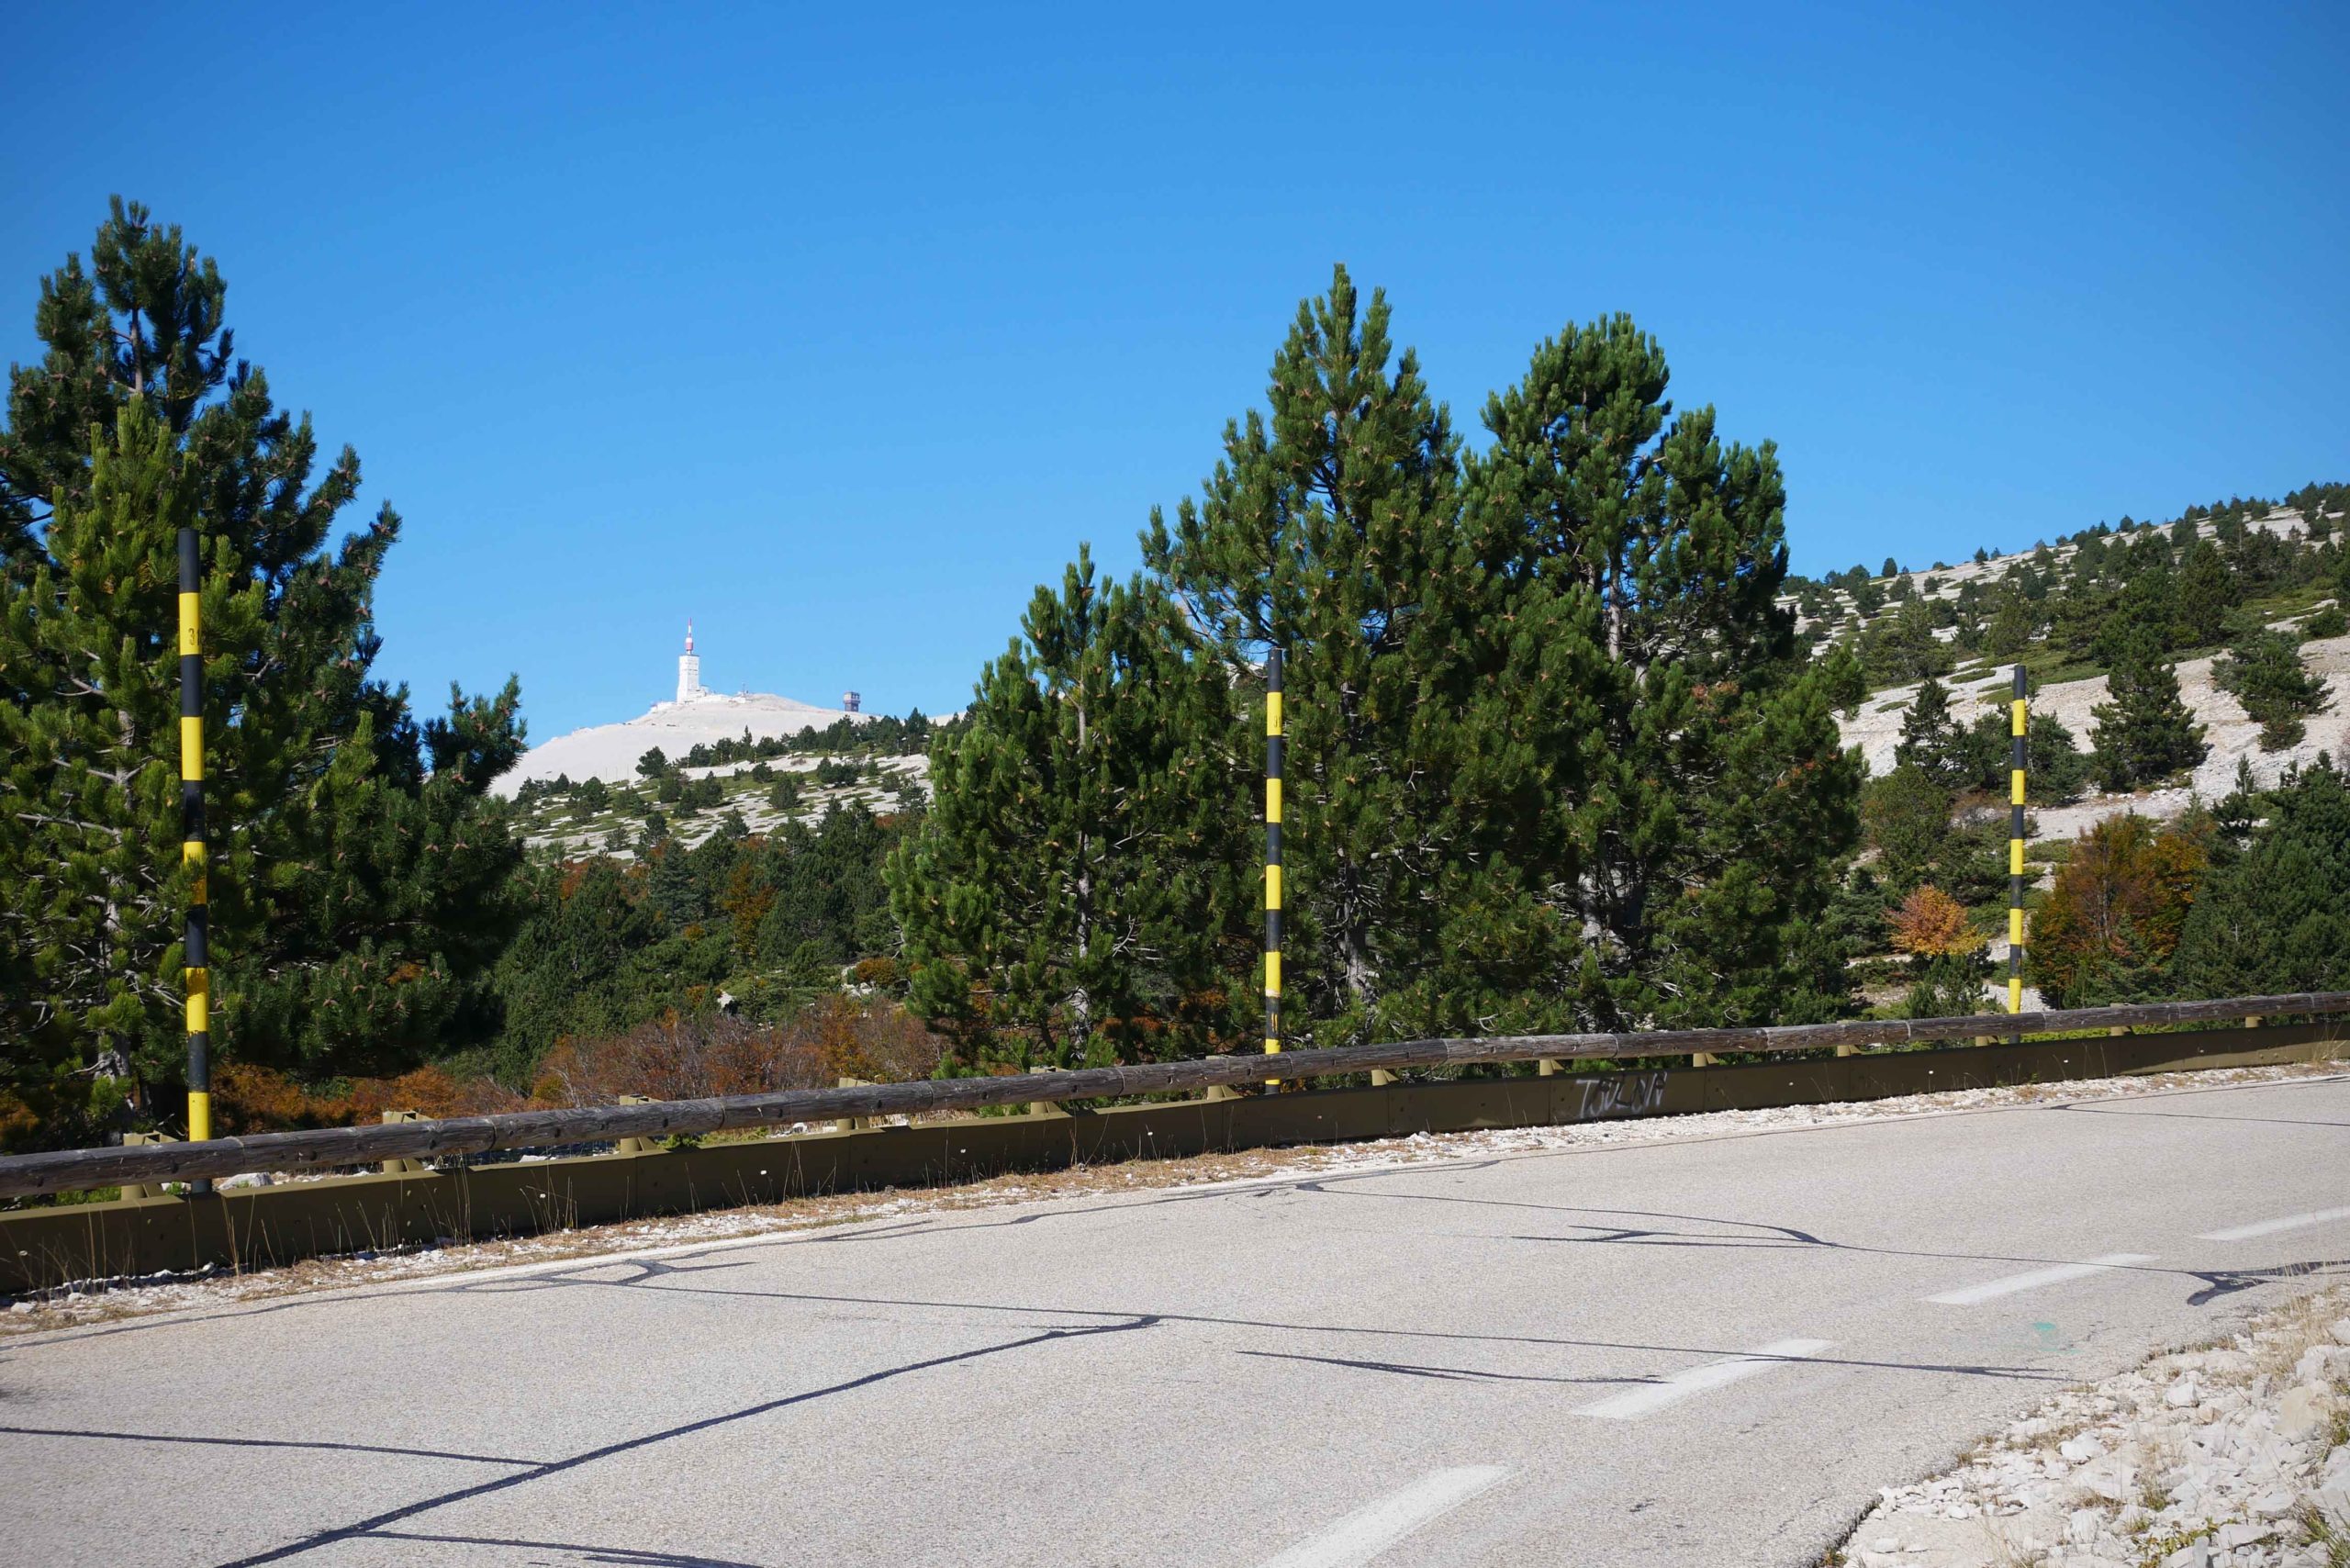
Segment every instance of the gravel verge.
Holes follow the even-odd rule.
[[[1889,1488],[1828,1563],[1843,1568],[2346,1568],[2350,1563],[2350,1287],[2334,1287],[2250,1318],[2240,1331],[2207,1345],[2160,1355],[2121,1375],[2057,1395],[1973,1451],[1950,1472],[1908,1486]]]

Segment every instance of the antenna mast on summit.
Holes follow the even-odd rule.
[[[691,701],[703,694],[699,675],[699,658],[696,654],[692,620],[688,618],[684,651],[679,659],[677,700],[681,703]]]

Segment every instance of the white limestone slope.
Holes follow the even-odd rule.
[[[535,746],[493,787],[500,797],[511,798],[526,781],[566,776],[576,782],[593,778],[614,783],[633,779],[638,757],[655,745],[674,761],[698,745],[741,738],[746,732],[754,740],[795,734],[809,729],[822,729],[846,716],[863,722],[871,716],[819,707],[776,695],[760,693],[723,694],[704,691],[689,701],[659,703],[636,719],[573,731]]]
[[[2067,836],[2106,816],[2131,810],[2160,818],[2183,813],[2194,795],[2211,802],[2233,788],[2239,760],[2247,760],[2259,785],[2272,784],[2287,764],[2311,762],[2322,750],[2340,761],[2350,757],[2350,637],[2311,640],[2302,644],[2303,663],[2326,684],[2327,705],[2308,721],[2303,741],[2277,753],[2259,749],[2259,726],[2247,717],[2234,697],[2213,684],[2211,656],[2183,660],[2177,666],[2182,699],[2203,725],[2210,752],[2188,781],[2177,787],[2135,795],[2090,795],[2074,807],[2034,809],[2041,837]],[[1872,776],[1890,772],[1904,717],[1918,689],[1911,685],[1871,693],[1857,716],[1839,722],[1845,745],[1859,746]],[[2096,722],[2091,710],[2107,700],[2107,678],[2101,677],[2045,686],[2034,696],[2034,710],[2052,713],[2070,730],[2084,751],[2091,745]],[[2009,675],[2004,668],[1987,678],[1953,689],[1952,713],[1963,723],[1971,723],[1984,711],[2004,711],[2010,699]]]

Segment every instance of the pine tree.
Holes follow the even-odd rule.
[[[2304,666],[2296,639],[2288,633],[2263,628],[2238,638],[2226,656],[2215,662],[2213,676],[2218,687],[2235,695],[2249,717],[2262,725],[2261,745],[2264,750],[2281,750],[2298,744],[2305,732],[2305,719],[2326,706],[2326,683]]]
[[[1901,736],[1895,752],[1897,764],[1913,764],[1943,789],[1959,789],[1970,784],[1976,770],[1972,765],[1969,735],[1952,714],[1948,691],[1937,679],[1924,679],[1903,719]]]
[[[1951,646],[1934,635],[1936,617],[1927,601],[1912,599],[1903,603],[1898,610],[1872,622],[1856,647],[1863,671],[1873,682],[1897,684],[1927,678],[1947,672],[1953,663]]]
[[[0,994],[8,1090],[33,1106],[44,1138],[80,1136],[76,1117],[125,1085],[136,1110],[180,1076],[177,822],[158,801],[177,791],[174,529],[190,522],[203,542],[216,1053],[327,1071],[372,1070],[479,1036],[493,1023],[484,978],[514,918],[504,891],[520,855],[486,787],[520,750],[518,689],[476,700],[453,692],[449,716],[419,727],[400,689],[373,679],[372,585],[400,525],[389,509],[330,552],[326,536],[360,482],[348,449],[313,483],[316,443],[308,424],[276,410],[262,372],[232,358],[218,269],[140,207],[117,202],[84,273],[77,257],[45,281],[38,321],[47,356],[13,373],[9,427],[0,441],[0,681],[8,766],[0,784],[0,880],[24,980]]]
[[[2175,617],[2170,635],[2174,646],[2185,648],[2210,646],[2221,641],[2228,611],[2236,607],[2242,597],[2235,577],[2219,550],[2210,542],[2198,539],[2183,554],[2175,599]]]
[[[2186,996],[2207,997],[2350,989],[2350,915],[2344,911],[2341,890],[2350,884],[2350,790],[2332,758],[2322,756],[2310,767],[2292,770],[2261,799],[2267,819],[2251,831],[2249,848],[2219,866],[2188,913],[2174,962],[2178,989]]]
[[[23,700],[0,704],[0,917],[9,958],[2,1007],[16,1036],[6,1058],[11,1092],[54,1126],[71,1130],[83,1115],[105,1117],[141,1076],[169,1060],[162,1024],[179,994],[174,953],[190,880],[166,849],[178,836],[176,646],[164,634],[174,625],[178,528],[194,514],[188,488],[173,465],[169,433],[146,403],[124,409],[114,442],[100,451],[92,474],[47,513],[39,557],[26,554],[27,577],[0,590],[0,671]],[[246,834],[214,835],[215,927],[239,927],[252,859]],[[214,599],[215,623],[232,641],[252,608]]]
[[[2161,657],[2152,638],[2142,635],[2127,641],[2118,652],[2109,678],[2109,701],[2091,710],[2098,725],[2094,733],[2091,768],[2101,788],[2115,791],[2143,790],[2199,764],[2208,750],[2202,730],[2182,700],[2175,668]]]
[[[2027,799],[2035,805],[2061,805],[2075,801],[2081,794],[2088,775],[2088,763],[2068,727],[2049,711],[2033,710],[2027,718]]]
[[[2109,665],[2126,658],[2132,645],[2145,642],[2161,653],[2176,646],[2182,624],[2178,574],[2174,570],[2166,540],[2148,539],[2136,544],[2117,547],[2114,554],[2120,565],[2121,586],[2090,640],[2096,658]]]
[[[1231,1005],[1246,993],[1223,982],[1246,950],[1254,881],[1247,875],[1246,812],[1231,688],[1153,584],[1098,585],[1089,553],[1082,548],[1057,593],[1040,587],[1023,622],[1024,635],[983,671],[965,728],[933,748],[936,806],[888,869],[914,1010],[954,1041],[961,1067],[1078,1065],[1202,1052],[1228,1043],[1242,1021]]]
[[[1431,596],[1458,541],[1459,447],[1446,411],[1430,398],[1413,353],[1393,353],[1385,297],[1363,299],[1341,266],[1326,296],[1303,303],[1272,367],[1268,412],[1225,427],[1223,456],[1197,500],[1184,499],[1171,522],[1156,509],[1143,541],[1146,560],[1203,630],[1236,685],[1248,684],[1267,645],[1284,649],[1286,690],[1285,886],[1289,946],[1283,978],[1296,1037],[1324,1047],[1371,1039],[1384,1029],[1383,1000],[1438,955],[1450,801],[1441,779],[1454,770],[1462,723],[1447,700],[1427,700],[1460,667],[1459,619]],[[1481,584],[1460,580],[1458,598],[1472,600]]]
[[[1269,411],[1233,424],[1203,496],[1153,520],[1145,557],[1198,642],[1178,670],[1214,661],[1207,690],[1253,691],[1267,645],[1286,651],[1285,1023],[1292,1039],[1320,1046],[1407,1033],[1826,1016],[1849,1005],[1848,940],[1828,919],[1857,830],[1858,760],[1841,747],[1833,714],[1862,695],[1858,666],[1841,652],[1804,658],[1776,598],[1785,578],[1782,489],[1774,453],[1720,442],[1710,409],[1673,417],[1662,353],[1622,318],[1541,344],[1524,382],[1488,401],[1494,445],[1464,479],[1448,418],[1427,395],[1412,355],[1393,353],[1385,300],[1363,301],[1341,269],[1328,296],[1305,303],[1274,364]],[[1085,980],[1071,913],[1130,885],[1141,898],[1152,834],[1119,832],[1080,895],[1069,846],[1098,841],[1065,716],[1047,714],[1037,625],[1083,599],[1068,586],[1032,612],[1031,636],[988,672],[965,744],[935,754],[936,826],[892,867],[918,1006],[965,1041],[1014,1039],[1064,1056],[1080,994],[1098,1017],[1118,977]],[[1254,796],[1255,746],[1225,740],[1222,719],[1194,725],[1173,756],[1201,759],[1200,820]],[[1190,855],[1255,891],[1255,848],[1221,830],[1194,835]],[[1222,983],[1252,993],[1254,962],[1224,958]],[[1186,900],[1214,931],[1224,909],[1205,888]]]
[[[2020,592],[2010,590],[2001,594],[1998,605],[1986,629],[1984,642],[1985,650],[1998,659],[2009,659],[2021,653],[2031,643],[2038,629],[2038,617],[2032,607]]]
[[[1749,448],[1720,441],[1710,407],[1674,415],[1662,351],[1620,316],[1544,342],[1520,384],[1488,399],[1483,419],[1494,440],[1472,468],[1465,524],[1477,566],[1446,577],[1491,585],[1491,602],[1469,619],[1504,653],[1478,680],[1525,700],[1472,725],[1478,734],[1524,738],[1517,789],[1488,791],[1514,807],[1515,836],[1556,920],[1547,940],[1564,950],[1547,1017],[1557,1024],[1672,1025],[1823,1015],[1843,1006],[1848,981],[1818,933],[1842,862],[1857,842],[1858,763],[1841,748],[1832,715],[1861,694],[1858,666],[1839,649],[1814,662],[1796,656],[1789,618],[1774,602],[1785,572],[1784,487],[1772,445]]]
[[[1945,857],[1952,836],[1952,794],[1915,765],[1898,766],[1883,778],[1870,780],[1861,794],[1860,814],[1869,847],[1876,853],[1876,875],[1889,891],[1906,893],[1915,888]]]

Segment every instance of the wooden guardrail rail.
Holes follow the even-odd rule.
[[[659,1137],[850,1118],[935,1114],[996,1106],[1203,1090],[1263,1081],[1264,1058],[1252,1055],[1002,1076],[879,1084],[602,1107],[568,1108],[173,1143],[59,1151],[0,1158],[0,1197],[26,1196],[126,1183],[226,1177],[249,1172],[321,1172],[376,1163],[636,1137]],[[1420,1040],[1282,1054],[1284,1081],[1444,1065],[1799,1051],[1865,1044],[1906,1044],[2262,1019],[2350,1014],[2350,991],[2278,995],[1916,1020],[1857,1020],[1817,1025]]]

